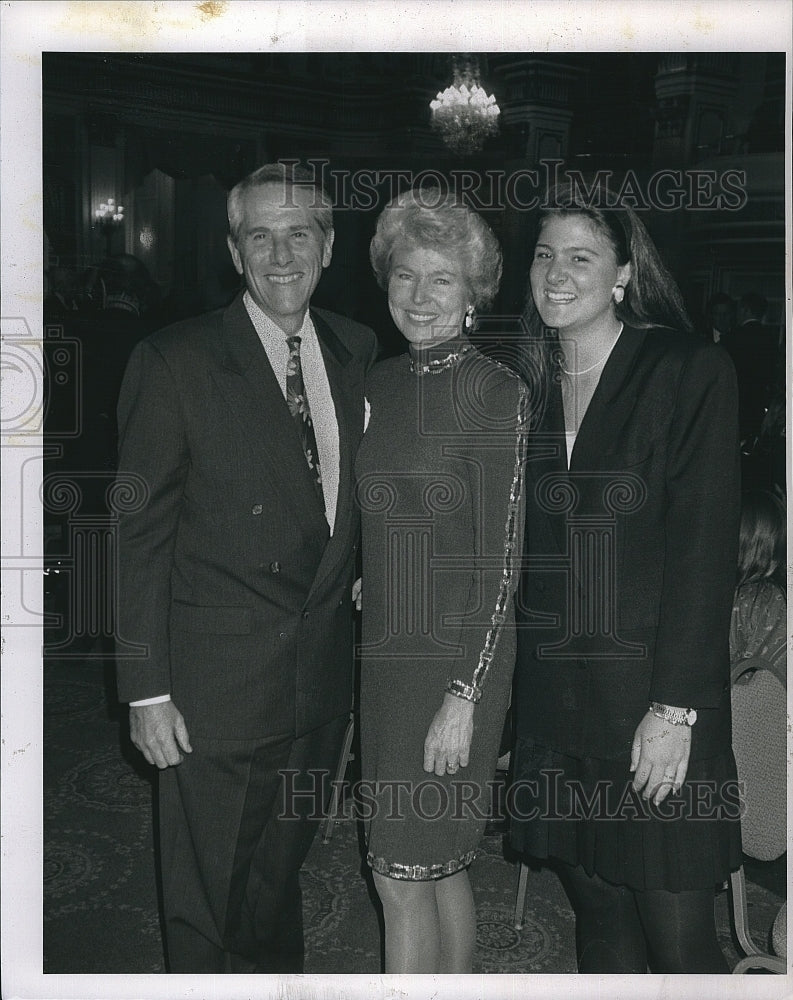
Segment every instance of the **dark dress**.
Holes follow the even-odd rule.
[[[363,613],[361,684],[361,749],[363,804],[367,811],[368,863],[379,873],[398,879],[425,880],[452,874],[472,862],[487,816],[503,724],[508,705],[515,653],[514,604],[522,530],[522,487],[525,464],[527,391],[520,378],[471,348],[456,364],[423,375],[412,371],[408,354],[386,360],[371,370],[366,392],[372,415],[357,457],[358,500],[362,511]],[[470,763],[455,774],[438,777],[423,770],[424,741],[450,681],[476,698]],[[446,343],[426,355],[442,359],[461,345]]]
[[[560,386],[554,384],[542,426],[531,438],[526,472],[526,555],[518,602],[518,648],[513,709],[517,737],[509,802],[512,845],[527,855],[583,866],[587,873],[636,890],[711,888],[741,864],[737,778],[731,749],[728,638],[737,553],[739,506],[736,387],[731,362],[719,348],[670,331],[625,329],[609,357],[579,429],[568,470]],[[630,755],[633,736],[651,701],[698,710],[687,777],[681,791],[656,807],[631,791]]]

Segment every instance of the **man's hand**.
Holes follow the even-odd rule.
[[[191,753],[192,749],[183,717],[171,700],[159,703],[136,707],[130,706],[130,734],[132,742],[149,763],[161,769],[179,764],[183,759],[183,753]]]
[[[633,786],[636,791],[642,792],[645,799],[652,798],[656,805],[663,801],[672,791],[678,793],[686,777],[691,745],[691,728],[686,725],[671,725],[648,711],[636,729],[631,752],[631,770],[634,774]]]
[[[352,588],[352,600],[357,611],[361,611],[362,607],[362,581],[360,577],[354,581]]]
[[[424,746],[424,770],[439,775],[456,773],[459,767],[467,767],[469,760],[469,754],[473,731],[473,717],[474,703],[446,692],[442,705],[431,722]]]

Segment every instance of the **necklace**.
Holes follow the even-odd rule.
[[[473,350],[473,345],[469,344],[464,346],[458,351],[452,352],[444,358],[433,360],[423,363],[417,363],[412,356],[409,359],[410,371],[420,376],[427,374],[438,374],[453,367],[466,354]]]
[[[622,322],[616,337],[605,353],[596,363],[585,369],[580,371],[572,371],[565,368],[560,361],[559,364],[562,372],[570,376],[578,377],[589,373],[594,370],[606,361],[614,347],[622,332],[623,328]]]

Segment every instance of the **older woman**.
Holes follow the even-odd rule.
[[[530,272],[529,330],[540,345],[543,328],[553,330],[554,369],[546,412],[527,463],[527,556],[521,588],[519,642],[514,705],[517,737],[512,798],[512,845],[555,866],[576,910],[579,971],[598,973],[664,972],[711,973],[728,971],[714,932],[714,887],[741,863],[735,764],[731,751],[728,635],[738,539],[738,463],[735,374],[725,352],[693,335],[677,288],[635,212],[587,206],[567,192],[556,192],[552,208],[542,214]]]
[[[362,525],[364,595],[361,700],[361,753],[364,787],[369,792],[368,857],[385,915],[385,971],[426,973],[471,971],[476,917],[467,873],[483,831],[504,717],[509,701],[515,647],[513,599],[521,541],[523,472],[527,425],[527,388],[519,378],[475,349],[469,338],[475,311],[493,299],[501,273],[501,253],[494,235],[479,216],[440,191],[423,189],[399,196],[382,211],[370,249],[377,278],[387,291],[391,316],[409,344],[409,352],[374,367],[366,390],[372,413],[356,462]]]

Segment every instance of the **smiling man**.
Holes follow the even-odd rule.
[[[363,378],[377,351],[373,331],[335,314],[309,308],[311,297],[332,254],[332,207],[308,170],[275,164],[264,166],[239,183],[228,196],[229,250],[246,287],[228,308],[165,328],[139,345],[129,363],[119,404],[121,476],[138,476],[142,501],[120,517],[121,637],[141,645],[142,656],[118,660],[119,699],[130,703],[131,742],[159,769],[159,827],[167,956],[170,972],[302,972],[303,964],[302,913],[298,874],[314,836],[323,794],[317,775],[334,771],[351,703],[352,659],[351,591],[359,525],[353,498],[352,464],[364,424]]]

